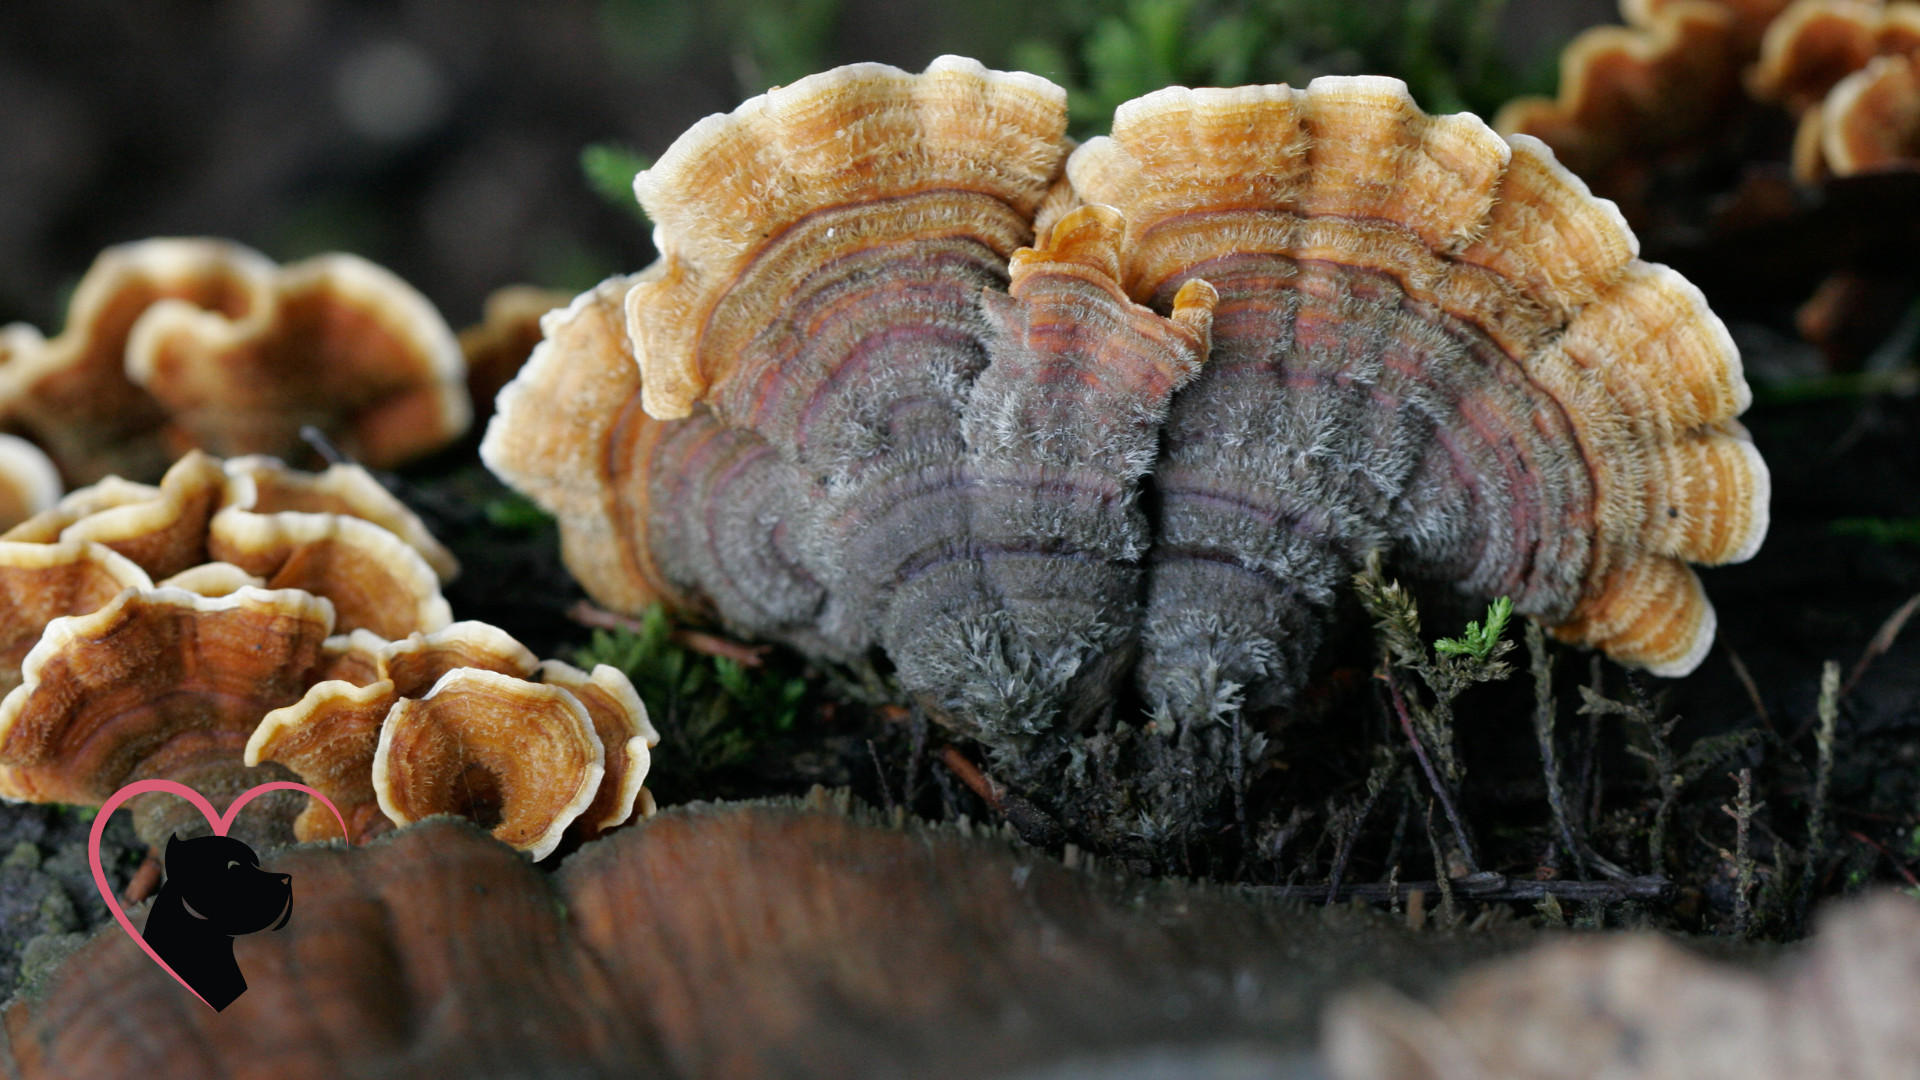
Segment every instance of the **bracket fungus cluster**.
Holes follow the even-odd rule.
[[[127,588],[96,611],[52,619],[22,663],[21,681],[0,704],[0,795],[9,799],[99,805],[128,782],[162,777],[186,784],[223,807],[251,786],[280,777],[251,773],[239,766],[246,739],[264,713],[299,698],[333,628],[333,608],[325,599],[294,589],[271,590],[245,585],[228,595],[208,597],[177,587]],[[133,807],[138,831],[148,843],[157,844],[195,813],[170,801],[141,796]]]
[[[586,674],[552,660],[541,665],[502,632],[476,623],[454,623],[440,588],[459,565],[416,516],[357,465],[304,474],[264,456],[219,460],[194,450],[174,465],[156,487],[111,477],[79,490],[0,537],[0,677],[11,691],[0,705],[0,797],[98,804],[127,782],[158,776],[184,782],[222,803],[261,781],[294,775],[250,748],[264,722],[285,729],[287,709],[321,710],[328,692],[388,693],[372,731],[375,742],[391,706],[393,747],[366,745],[357,787],[328,786],[348,765],[294,752],[264,755],[314,777],[371,834],[368,806],[400,823],[439,811],[498,817],[501,837],[543,855],[575,817],[587,836],[627,820],[637,803],[653,732],[629,683],[611,667]],[[143,836],[156,843],[183,820],[176,800],[147,800],[134,806]],[[293,824],[294,835],[315,839],[315,817],[309,812]],[[463,800],[460,793],[485,779],[497,790]],[[514,675],[507,686],[479,677],[480,668]]]
[[[1041,786],[1132,767],[1211,806],[1244,744],[1225,742],[1244,709],[1285,704],[1300,686],[1343,583],[1370,551],[1475,596],[1505,596],[1570,640],[1664,675],[1691,671],[1713,640],[1713,612],[1690,566],[1750,557],[1767,529],[1768,471],[1734,417],[1750,399],[1730,337],[1696,290],[1672,271],[1642,262],[1625,221],[1530,137],[1501,138],[1472,115],[1427,117],[1391,78],[1318,78],[1310,86],[1161,91],[1119,107],[1111,135],[1072,148],[1062,91],[1044,80],[943,57],[921,75],[861,64],[810,77],[696,124],[635,182],[663,255],[648,271],[609,281],[545,320],[546,339],[501,398],[481,451],[493,470],[559,518],[567,564],[602,604],[630,612],[656,600],[833,661],[885,650],[906,692],[993,751],[1012,780]]]
[[[557,660],[540,661],[504,632],[482,623],[465,622],[391,643],[356,634],[323,680],[314,684],[299,701],[265,715],[246,743],[246,765],[277,761],[336,803],[359,841],[435,813],[459,813],[488,825],[496,837],[538,859],[550,853],[570,827],[584,840],[650,811],[651,800],[642,787],[658,736],[628,678],[616,669],[602,664],[589,674]],[[324,807],[312,802],[293,825],[298,840],[337,837],[338,825]]]
[[[75,290],[64,331],[50,340],[25,324],[0,328],[0,423],[44,447],[70,482],[87,483],[109,474],[151,479],[189,447],[224,455],[289,454],[299,448],[302,425],[316,425],[359,460],[380,469],[435,450],[458,438],[471,424],[464,361],[454,336],[430,302],[392,273],[353,255],[327,254],[282,268],[242,245],[207,239],[154,239],[109,249],[99,257]]]
[[[416,517],[358,466],[336,466],[317,476],[289,469],[275,459],[254,456],[221,461],[194,450],[170,468],[157,487],[111,477],[65,496],[57,505],[0,535],[0,582],[19,578],[18,568],[42,565],[49,556],[35,545],[69,552],[74,565],[107,566],[106,554],[122,556],[141,577],[131,581],[120,564],[101,572],[128,586],[177,586],[217,595],[239,585],[299,589],[329,599],[340,633],[364,628],[391,638],[445,627],[452,617],[439,587],[457,573],[459,566]],[[39,632],[30,617],[5,623],[7,640],[29,639]],[[28,596],[28,584],[18,584],[15,593]],[[106,552],[88,554],[94,544]]]
[[[1648,162],[1663,153],[1712,140],[1745,99],[1780,105],[1799,120],[1793,150],[1793,174],[1803,182],[1920,165],[1920,2],[1896,0],[1621,0],[1625,26],[1599,26],[1578,35],[1561,56],[1561,87],[1557,98],[1522,97],[1503,107],[1496,121],[1500,131],[1536,135],[1553,147],[1563,162],[1610,194],[1631,194]]]
[[[1920,3],[1865,0],[1797,0],[1769,27],[1762,54],[1749,79],[1755,95],[1779,103],[1800,118],[1793,150],[1793,173],[1804,182],[1900,168],[1920,169]]]
[[[1590,28],[1575,37],[1561,55],[1559,92],[1552,98],[1526,96],[1507,103],[1495,117],[1495,127],[1504,133],[1533,135],[1551,146],[1561,162],[1610,193],[1630,193],[1649,159],[1711,136],[1741,101],[1742,72],[1757,57],[1764,35],[1789,0],[1620,0],[1624,24]]]

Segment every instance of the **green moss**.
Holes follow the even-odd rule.
[[[576,663],[585,668],[604,662],[623,671],[633,683],[662,737],[657,774],[666,783],[691,789],[714,772],[746,763],[765,741],[792,730],[809,685],[785,654],[769,657],[759,668],[698,652],[677,643],[672,622],[658,604],[642,616],[638,630],[596,631],[589,645],[577,654]]]

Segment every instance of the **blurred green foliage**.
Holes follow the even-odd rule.
[[[1433,113],[1469,109],[1487,116],[1514,93],[1547,87],[1524,86],[1499,53],[1498,28],[1505,0],[951,0],[928,3],[921,14],[936,27],[936,49],[974,55],[988,64],[1032,71],[1067,86],[1077,135],[1104,132],[1115,105],[1167,85],[1222,86],[1272,82],[1303,84],[1319,74],[1386,74],[1405,80],[1422,106]],[[700,54],[726,56],[745,95],[833,66],[835,35],[842,16],[841,0],[723,0],[704,6],[680,0],[601,0],[601,25],[608,48],[625,63],[655,67]]]
[[[619,60],[640,67],[670,66],[691,55],[725,55],[743,94],[753,94],[832,66],[831,49],[840,11],[840,0],[710,0],[700,4],[685,0],[601,0],[600,21],[604,43]]]
[[[1007,62],[1067,85],[1075,128],[1081,135],[1105,131],[1113,108],[1125,101],[1168,85],[1217,86],[1283,82],[1298,86],[1321,74],[1386,74],[1404,79],[1421,105],[1431,112],[1475,111],[1487,116],[1522,87],[1498,51],[1498,21],[1506,0],[1188,0],[1066,0],[1058,6],[1062,19],[1057,30],[1027,38],[1014,47]]]
[[[603,142],[588,145],[582,150],[580,164],[589,186],[609,203],[628,211],[644,224],[648,220],[635,198],[633,183],[637,175],[653,163],[649,157],[623,144]]]
[[[517,492],[511,491],[482,503],[482,511],[489,525],[505,531],[525,533],[539,531],[554,523],[552,517],[529,499]]]

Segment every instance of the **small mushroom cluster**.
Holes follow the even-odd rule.
[[[1548,144],[1563,163],[1614,199],[1631,193],[1651,158],[1711,136],[1743,99],[1740,73],[1758,54],[1769,26],[1789,0],[1620,0],[1624,24],[1590,28],[1575,37],[1561,55],[1559,91],[1554,98],[1527,96],[1510,101],[1493,121],[1501,133],[1531,135]]]
[[[570,826],[585,840],[653,808],[642,786],[658,736],[628,678],[614,667],[599,664],[590,674],[558,660],[537,661],[523,645],[487,623],[465,622],[391,643],[361,631],[350,636],[325,673],[298,702],[267,713],[246,744],[245,763],[277,762],[291,768],[338,807],[358,840],[436,813],[460,813],[493,828],[495,837],[540,859],[553,850]],[[293,826],[302,841],[338,837],[338,824],[324,806],[312,800]]]
[[[1609,195],[1630,197],[1650,160],[1725,129],[1728,116],[1746,99],[1782,106],[1799,119],[1793,152],[1793,174],[1803,182],[1920,165],[1920,2],[1892,0],[1621,0],[1624,26],[1600,26],[1579,34],[1563,53],[1557,98],[1523,97],[1503,107],[1495,123],[1502,132],[1531,134],[1550,144],[1564,162]]]
[[[1793,174],[1803,182],[1896,169],[1920,169],[1920,3],[1855,0],[1796,0],[1769,28],[1759,60],[1749,82],[1757,98],[1781,104],[1800,118],[1793,150]]]
[[[97,805],[132,780],[164,776],[224,801],[265,780],[301,775],[354,812],[356,839],[376,830],[368,806],[400,824],[437,812],[461,812],[484,819],[509,844],[543,857],[577,817],[586,835],[625,821],[638,802],[653,733],[631,685],[612,667],[586,674],[553,660],[541,665],[499,629],[453,621],[440,587],[459,567],[418,518],[357,465],[309,475],[259,455],[222,461],[192,450],[154,486],[108,477],[0,535],[0,685],[12,687],[0,707],[0,797]],[[333,722],[342,690],[361,690],[359,705],[388,694],[364,748]],[[135,809],[144,838],[158,843],[177,822]],[[293,828],[302,839],[319,837],[308,813]]]
[[[357,458],[380,469],[435,450],[464,434],[471,422],[463,352],[433,304],[392,273],[357,256],[327,253],[283,268],[243,245],[212,239],[154,239],[111,248],[100,255],[73,293],[64,331],[51,339],[23,323],[0,328],[0,425],[43,447],[69,483],[88,483],[111,474],[149,480],[190,447],[218,454],[289,454],[299,448],[301,427],[315,425]]]

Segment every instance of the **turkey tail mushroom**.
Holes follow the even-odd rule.
[[[1041,80],[944,57],[919,76],[862,64],[811,77],[696,125],[635,182],[663,258],[637,277],[613,279],[545,319],[546,339],[502,397],[481,452],[492,469],[559,517],[567,563],[601,603],[632,613],[657,600],[834,661],[884,648],[906,691],[1001,755],[1036,754],[1139,689],[1150,712],[1190,722],[1291,698],[1345,577],[1372,550],[1481,596],[1507,596],[1575,641],[1665,675],[1692,670],[1712,638],[1712,612],[1689,566],[1748,557],[1766,530],[1767,471],[1734,419],[1749,397],[1730,338],[1695,289],[1671,271],[1641,262],[1625,221],[1529,136],[1503,140],[1473,116],[1425,116],[1395,79],[1325,78],[1307,88],[1167,89],[1120,107],[1112,133],[1067,154],[1064,93]]]

